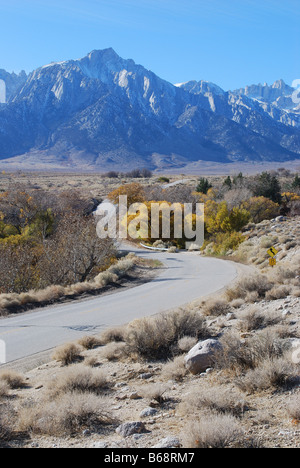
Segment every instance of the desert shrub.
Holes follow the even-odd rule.
[[[0,382],[5,384],[11,389],[17,389],[24,388],[25,386],[25,382],[23,377],[14,371],[12,370],[6,370],[8,371],[4,371],[0,372]]]
[[[204,303],[203,307],[202,308],[203,314],[206,316],[220,316],[225,315],[231,311],[231,308],[227,301],[220,299],[211,299]]]
[[[165,395],[169,388],[164,385],[157,383],[154,384],[149,384],[145,387],[144,388],[142,393],[144,397],[150,400],[154,400],[155,401],[161,405],[165,402]]]
[[[286,251],[290,250],[294,248],[298,245],[297,241],[291,241],[287,243],[286,242],[285,249]]]
[[[298,394],[293,396],[292,396],[287,406],[288,415],[294,420],[300,422],[300,394]]]
[[[276,324],[282,319],[278,314],[274,313],[266,313],[262,311],[256,307],[250,307],[250,308],[242,312],[238,315],[239,323],[239,327],[242,331],[246,332],[250,332],[256,330],[262,329]]]
[[[247,294],[252,293],[256,293],[258,299],[263,299],[268,291],[272,289],[273,285],[268,279],[267,277],[263,275],[258,274],[256,275],[250,276],[246,278],[241,279],[236,285],[226,291],[226,296],[229,301],[236,299],[247,299]]]
[[[60,362],[63,366],[67,366],[74,363],[79,361],[81,359],[81,355],[80,348],[74,344],[73,343],[69,343],[61,346],[55,349],[53,356],[52,355],[53,360]]]
[[[93,336],[86,336],[84,337],[78,341],[78,344],[84,348],[84,349],[89,350],[93,349],[97,347],[101,346],[101,344],[100,340]]]
[[[277,240],[277,238],[267,236],[263,236],[260,240],[260,248],[264,249],[268,249],[272,247]]]
[[[164,364],[162,372],[162,378],[167,381],[171,380],[178,381],[182,381],[184,378],[188,373],[188,372],[185,366],[184,360],[182,356],[178,356],[172,360],[170,360],[165,364]]]
[[[190,448],[202,449],[205,448],[229,448],[233,443],[238,444],[239,439],[243,439],[244,433],[237,419],[230,415],[218,415],[212,414],[210,415],[202,415],[199,421],[193,421],[189,423],[185,429],[184,437],[185,447]]]
[[[204,245],[205,253],[211,255],[223,256],[228,254],[228,252],[232,253],[232,251],[236,251],[241,244],[246,240],[242,233],[238,232],[226,233],[218,233],[210,237]]]
[[[199,389],[191,393],[189,393],[179,406],[179,413],[186,415],[195,415],[201,412],[206,411],[213,412],[219,414],[230,414],[236,417],[242,417],[247,407],[245,400],[241,394],[235,391],[223,389],[225,387],[218,387],[214,386],[208,391],[203,389]]]
[[[297,367],[289,361],[286,357],[275,359],[267,359],[260,364],[257,368],[248,371],[244,377],[237,379],[236,383],[241,390],[246,392],[253,393],[265,390],[276,389],[274,390],[283,389],[288,389],[299,384],[299,375]]]
[[[98,358],[94,356],[89,356],[91,357],[86,358],[84,362],[84,365],[88,367],[95,368],[100,366],[101,364],[98,359]]]
[[[299,216],[300,214],[300,201],[296,200],[298,201],[294,201],[290,202],[290,215],[293,216]]]
[[[128,352],[127,348],[127,344],[122,342],[111,342],[101,349],[101,357],[106,359],[109,361],[113,361],[118,360],[125,356],[127,356]]]
[[[254,369],[259,366],[261,362],[282,357],[285,351],[284,343],[281,342],[276,335],[266,330],[258,333],[256,335],[245,340],[241,340],[240,336],[235,332],[230,331],[225,333],[220,340],[223,349],[214,354],[214,366],[219,369],[230,371],[238,375],[243,372]]]
[[[178,349],[183,352],[188,352],[196,345],[198,341],[196,337],[186,336],[184,336],[178,340]]]
[[[0,407],[0,448],[6,447],[6,443],[11,440],[13,439],[14,431],[14,422],[13,424],[14,416],[14,411],[10,404],[1,404]]]
[[[131,354],[136,354],[145,359],[152,360],[162,359],[166,360],[178,352],[177,343],[180,338],[187,335],[196,337],[198,339],[208,337],[208,332],[206,322],[204,318],[197,312],[193,311],[178,310],[171,313],[161,314],[154,317],[140,319],[129,324],[125,338],[128,349]]]
[[[157,181],[163,183],[168,183],[166,184],[170,183],[170,179],[168,177],[162,176],[158,178]]]
[[[3,398],[7,397],[9,393],[10,388],[6,381],[1,381],[0,379],[0,399]]]
[[[51,394],[60,395],[65,393],[76,392],[101,394],[104,390],[108,388],[108,383],[105,375],[101,370],[95,369],[91,369],[83,365],[75,365],[66,370],[51,382],[51,389],[50,387]]]
[[[124,342],[125,340],[125,336],[126,328],[121,326],[122,327],[118,327],[110,328],[101,333],[100,338],[99,338],[102,343],[103,344],[107,344],[111,342]]]
[[[291,288],[287,286],[279,285],[275,285],[269,292],[268,290],[265,296],[267,301],[268,300],[274,300],[286,298],[290,293],[291,292]]]
[[[134,267],[135,263],[135,259],[126,257],[126,258],[120,260],[115,264],[111,266],[108,270],[111,274],[116,275],[119,279],[123,277]]]
[[[275,270],[270,272],[268,276],[271,281],[275,283],[284,284],[287,280],[290,284],[290,280],[295,278],[297,276],[297,272],[296,269],[291,268],[287,266],[280,266]]]
[[[93,394],[69,393],[61,395],[59,399],[31,404],[21,408],[19,415],[19,429],[23,431],[28,431],[37,434],[53,436],[60,436],[73,435],[87,429],[98,431],[103,425],[112,424],[112,419],[107,409],[107,402]]]

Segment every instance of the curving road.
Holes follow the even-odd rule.
[[[237,275],[236,267],[232,263],[210,258],[206,258],[190,253],[172,254],[141,250],[135,250],[136,254],[145,258],[157,259],[164,263],[166,267],[159,276],[150,282],[134,288],[82,301],[48,307],[8,318],[0,318],[0,339],[6,343],[6,361],[11,362],[34,355],[53,348],[66,342],[75,341],[88,334],[97,334],[107,328],[124,324],[138,318],[152,315],[178,307],[219,290],[234,280]]]

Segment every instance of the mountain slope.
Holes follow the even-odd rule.
[[[48,167],[58,167],[105,170],[115,168],[130,168],[139,166],[157,168],[183,167],[190,162],[202,160],[222,162],[241,161],[282,161],[300,158],[300,129],[273,117],[262,106],[245,92],[225,92],[217,86],[206,82],[192,82],[175,86],[161,79],[150,71],[130,60],[124,60],[111,49],[94,51],[82,59],[50,64],[40,68],[31,73],[9,102],[0,106],[0,158],[8,165],[12,163],[33,167],[43,163]]]
[[[18,93],[27,80],[27,76],[25,72],[23,71],[19,74],[18,75],[14,73],[9,73],[2,69],[0,69],[0,80],[4,81],[6,85],[6,101],[9,102],[14,99],[14,98]]]

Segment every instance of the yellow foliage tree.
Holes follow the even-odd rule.
[[[119,197],[122,196],[127,196],[128,202],[128,207],[133,204],[136,203],[143,203],[145,196],[144,190],[141,184],[137,183],[133,183],[129,184],[123,185],[117,189],[108,194],[108,199],[113,203],[117,205],[119,202]]]
[[[280,209],[279,205],[268,198],[262,196],[260,197],[253,197],[247,200],[242,203],[241,207],[249,212],[251,217],[251,221],[255,223],[259,223],[265,220],[271,219],[279,215]]]

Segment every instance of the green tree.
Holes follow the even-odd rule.
[[[233,184],[238,187],[242,187],[244,184],[245,177],[244,177],[242,172],[240,172],[240,173],[234,176],[233,179]]]
[[[226,186],[230,189],[232,189],[232,181],[230,176],[228,176],[224,181],[223,185]]]
[[[272,175],[268,172],[264,172],[258,176],[255,181],[253,190],[255,197],[259,197],[263,196],[271,200],[276,203],[281,203],[281,187],[278,179],[276,176]]]
[[[200,193],[207,194],[208,190],[212,188],[212,186],[208,180],[209,179],[201,178],[200,179],[198,185],[196,189],[196,192]]]

